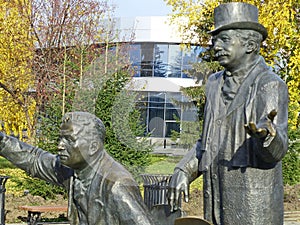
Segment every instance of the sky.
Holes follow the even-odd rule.
[[[171,7],[167,6],[165,2],[162,0],[111,0],[112,4],[116,5],[115,14],[116,17],[127,17],[146,16],[165,16],[171,13]]]

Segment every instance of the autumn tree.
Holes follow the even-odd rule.
[[[29,18],[30,12],[30,8],[27,0],[22,1],[12,0],[11,1],[1,0],[0,3],[0,118],[2,125],[0,129],[4,130],[7,134],[12,134],[22,139],[25,130],[27,137],[31,138],[34,132],[34,124],[35,102],[32,93],[34,89],[34,77],[32,76],[31,63],[33,56],[33,40],[30,34],[30,22]]]
[[[31,24],[33,28],[33,33],[37,41],[36,45],[38,49],[35,55],[35,65],[34,70],[37,82],[37,99],[38,105],[43,112],[44,105],[52,99],[48,97],[60,96],[62,105],[61,113],[63,114],[67,109],[69,100],[68,97],[77,88],[77,84],[81,86],[83,77],[84,69],[94,60],[101,50],[97,45],[101,40],[103,34],[106,29],[103,24],[108,12],[112,10],[106,1],[88,0],[69,0],[65,1],[57,0],[32,0],[32,9]]]

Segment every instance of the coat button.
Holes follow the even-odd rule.
[[[207,139],[207,140],[208,145],[211,141],[211,138],[209,136]]]
[[[204,192],[204,197],[207,198],[209,198],[209,192],[207,191]]]
[[[218,120],[216,121],[217,125],[221,125],[221,120]]]
[[[213,173],[212,178],[216,180],[217,179],[217,175],[215,173],[214,175]]]
[[[212,151],[215,152],[217,151],[217,146],[215,145],[212,146]]]

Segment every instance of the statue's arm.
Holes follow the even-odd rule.
[[[199,161],[197,157],[197,146],[202,144],[198,141],[197,145],[195,145],[180,161],[175,167],[174,172],[171,179],[169,183],[168,192],[168,199],[170,207],[171,207],[171,211],[176,211],[178,208],[180,200],[181,194],[183,191],[185,203],[186,202],[188,202],[189,198],[189,184],[193,181],[198,177],[200,176],[199,167],[198,169],[199,163]]]
[[[271,163],[279,161],[283,158],[287,151],[288,145],[287,127],[288,117],[288,94],[286,86],[283,82],[277,82],[276,85],[269,85],[258,94],[257,108],[256,110],[258,115],[261,115],[257,122],[251,122],[245,125],[246,130],[248,134],[252,136],[256,141],[255,141],[257,148],[257,154],[263,161]]]
[[[5,134],[0,133],[0,155],[4,157],[14,164],[14,165],[27,172],[30,176],[39,178],[57,185],[64,185],[64,183],[71,173],[68,168],[65,168],[61,166],[57,157],[57,156],[52,154],[37,147],[32,146],[26,143],[22,142],[17,139],[13,137],[4,135]]]
[[[149,210],[144,203],[139,188],[136,183],[132,181],[132,178],[128,178],[124,177],[120,181],[115,183],[112,188],[112,192],[114,196],[114,200],[116,204],[107,207],[117,207],[116,209],[112,209],[112,211],[118,211],[121,220],[123,225],[158,225],[158,219],[153,217]]]
[[[201,146],[201,141],[199,140],[195,146],[187,152],[184,156],[175,167],[174,172],[175,170],[175,172],[179,170],[184,172],[187,176],[188,182],[190,183],[196,179],[200,175],[199,172],[199,161],[197,157],[197,145]]]

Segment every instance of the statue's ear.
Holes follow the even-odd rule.
[[[89,146],[89,155],[92,156],[103,148],[103,146],[101,142],[97,141],[91,141],[90,145]]]
[[[251,40],[249,40],[247,44],[247,53],[249,53],[256,52],[256,51],[258,48],[259,47],[255,41]]]

